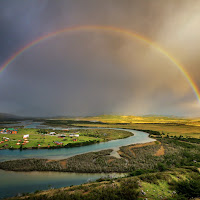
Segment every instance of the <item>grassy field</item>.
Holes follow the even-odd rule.
[[[200,194],[200,178],[198,170],[195,168],[190,168],[177,168],[169,171],[152,173],[139,175],[131,177],[119,178],[115,179],[107,178],[101,178],[95,182],[84,184],[78,186],[74,186],[57,189],[52,189],[45,191],[37,191],[31,194],[25,194],[21,197],[8,198],[11,200],[38,200],[42,199],[45,200],[50,199],[59,200],[63,199],[72,200],[100,200],[104,199],[109,200],[136,200],[151,199],[158,200],[162,199],[175,200],[185,200],[194,197],[198,197]]]
[[[144,130],[149,130],[158,131],[167,135],[171,136],[175,136],[179,137],[180,135],[184,137],[200,138],[200,119],[191,119],[171,117],[153,116],[142,117],[126,116],[102,115],[104,116],[90,117],[75,119],[60,119],[46,120],[46,124],[50,125],[59,126],[64,126],[62,127],[70,126],[68,127],[74,126],[89,127],[87,126],[94,127],[105,127],[120,128],[124,128]]]
[[[171,116],[159,116],[155,115],[143,116],[135,116],[111,115],[101,115],[99,116],[86,117],[74,118],[64,118],[52,119],[52,121],[57,120],[64,120],[64,121],[68,120],[68,121],[72,120],[76,120],[78,124],[78,122],[84,121],[100,123],[114,123],[112,124],[121,123],[176,123],[183,124],[200,126],[200,118],[187,118]]]
[[[78,133],[79,135],[76,142],[72,140],[76,137],[72,137],[58,138],[58,135],[52,136],[46,134],[42,134],[42,132],[52,132],[48,130],[31,129],[27,129],[19,128],[17,134],[0,134],[1,139],[5,142],[0,144],[0,148],[2,148],[7,149],[12,147],[12,148],[16,149],[20,148],[22,143],[23,143],[23,135],[29,134],[30,136],[28,140],[30,142],[26,143],[28,144],[22,145],[22,148],[30,148],[34,147],[45,148],[49,146],[49,148],[57,147],[57,144],[53,143],[55,142],[61,142],[64,144],[61,146],[70,145],[68,146],[79,145],[85,145],[98,142],[102,142],[112,140],[124,138],[128,137],[132,135],[132,133],[126,131],[122,131],[105,129],[104,130],[100,129],[84,129],[86,130],[81,129],[66,131],[56,131],[57,134],[61,134],[68,135],[71,133]],[[2,137],[8,137],[10,140],[6,142]],[[21,140],[20,145],[17,145],[18,140]]]
[[[159,131],[160,133],[164,133],[166,136],[167,134],[170,136],[177,136],[177,137],[181,136],[185,137],[198,138],[200,139],[200,128],[199,126],[195,126],[182,124],[175,124],[177,123],[169,124],[165,123],[155,124],[149,124],[145,123],[147,124],[131,124],[128,126],[126,126],[134,129],[147,130]]]

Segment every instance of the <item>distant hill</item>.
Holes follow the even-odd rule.
[[[0,113],[0,121],[8,120],[12,120],[21,119],[22,117],[16,115],[5,113]]]

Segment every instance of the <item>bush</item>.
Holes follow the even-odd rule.
[[[155,172],[155,170],[146,170],[141,169],[137,170],[130,172],[128,176],[132,177],[130,176],[136,176],[149,173]]]
[[[157,165],[157,169],[161,172],[167,170],[167,169],[166,165],[162,163],[158,163]]]
[[[189,180],[185,180],[177,183],[176,188],[177,194],[183,196],[188,199],[189,198],[200,197],[200,177],[198,176],[199,177],[194,177]]]

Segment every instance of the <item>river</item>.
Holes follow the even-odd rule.
[[[86,182],[89,180],[95,180],[106,175],[104,174],[80,174],[74,173],[52,172],[13,172],[0,170],[0,198],[3,198],[13,196],[19,193],[29,192],[33,192],[37,190],[44,190],[49,188],[49,186],[56,188],[68,186],[73,185],[78,185]],[[140,143],[144,143],[154,141],[154,139],[149,138],[147,133],[141,131],[137,131],[128,129],[124,129],[112,128],[118,130],[125,130],[133,133],[134,135],[124,139],[115,140],[86,146],[69,148],[53,149],[21,150],[0,150],[0,161],[12,160],[13,159],[36,158],[61,159],[80,154],[94,151],[98,151],[106,149],[115,149],[124,146],[132,144]],[[35,128],[42,124],[39,122],[21,122],[20,125],[22,125],[26,128]],[[54,128],[50,127],[44,126],[44,128]],[[117,176],[121,176],[120,174],[114,175]],[[58,129],[63,129],[61,128],[55,128]],[[80,129],[78,128],[72,128],[75,129]]]
[[[97,173],[99,174],[87,174],[89,173],[81,174],[76,173],[56,172],[16,172],[0,170],[0,199],[15,196],[19,194],[30,192],[34,192],[38,190],[43,190],[50,189],[51,187],[55,188],[59,188],[74,185],[79,185],[90,181],[94,181],[99,178],[107,176],[108,175],[101,173],[103,174]],[[123,174],[119,174],[111,173],[110,176],[115,177],[119,177],[125,175]]]

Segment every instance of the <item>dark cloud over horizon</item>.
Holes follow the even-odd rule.
[[[200,114],[200,107],[196,97],[186,79],[177,67],[155,49],[133,38],[127,37],[121,34],[107,31],[97,31],[80,31],[67,34],[62,34],[44,41],[26,51],[15,59],[0,75],[0,112],[4,112],[30,116],[77,115],[116,114],[134,115],[153,114],[165,114],[195,116]],[[200,2],[193,0],[189,1],[185,0],[180,1],[176,0],[163,1],[151,0],[76,0],[57,1],[49,0],[21,0],[17,1],[7,0],[1,0],[0,5],[0,66],[16,51],[37,38],[46,34],[66,27],[84,25],[102,25],[113,26],[128,29],[140,33],[160,45],[181,62],[194,80],[200,87],[200,83],[198,78],[200,71],[199,67],[200,61],[198,54],[200,46],[200,30],[199,25],[200,17],[199,10]]]

